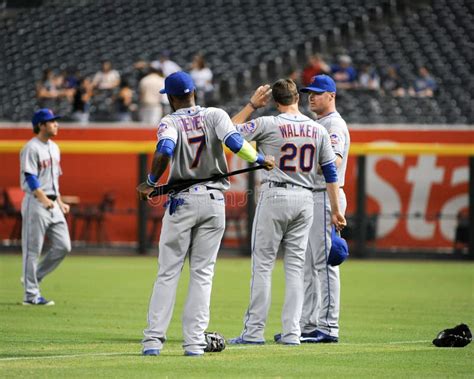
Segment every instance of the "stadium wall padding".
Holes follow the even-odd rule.
[[[368,213],[381,213],[377,222],[378,247],[452,247],[457,212],[468,210],[468,159],[463,157],[444,157],[431,155],[415,156],[392,155],[388,156],[368,156],[367,161],[367,175]],[[81,206],[98,203],[106,191],[114,192],[116,200],[116,213],[109,216],[106,227],[108,238],[112,241],[136,241],[136,217],[133,213],[137,205],[135,190],[138,174],[138,157],[134,154],[63,154],[61,164],[64,173],[60,180],[62,195],[75,195],[79,197]],[[394,128],[368,128],[351,129],[352,142],[369,142],[382,141],[428,143],[473,143],[474,130],[441,130]],[[56,141],[61,146],[61,140],[97,140],[150,141],[151,151],[156,142],[156,131],[152,129],[129,128],[124,126],[109,128],[94,127],[90,125],[86,128],[68,126],[60,129]],[[19,185],[19,154],[1,153],[2,174],[0,181],[1,188]],[[348,200],[348,214],[355,213],[355,188],[357,172],[355,157],[351,156],[349,160],[345,189]],[[33,136],[31,129],[22,127],[0,128],[0,140],[27,140]],[[232,179],[232,189],[226,196],[241,198],[246,188],[246,176]],[[2,219],[0,226],[0,239],[8,238],[13,224],[12,220]],[[246,164],[230,154],[228,158],[230,170],[241,168]],[[227,245],[235,245],[235,234],[231,231]],[[407,214],[411,217],[395,217],[399,214]]]

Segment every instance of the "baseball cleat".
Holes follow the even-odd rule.
[[[266,342],[264,341],[250,341],[244,340],[241,336],[230,339],[228,341],[229,344],[245,344],[258,345],[262,345]]]
[[[30,305],[41,306],[51,306],[55,305],[55,302],[52,300],[48,300],[43,297],[39,297],[35,300],[27,301],[23,301],[23,305],[30,306]]]
[[[302,333],[300,339],[301,343],[337,343],[338,341],[338,337],[331,336],[327,334],[317,330],[314,331],[309,333]]]
[[[300,343],[294,342],[282,342],[281,337],[281,333],[279,333],[274,335],[274,339],[275,343],[279,344],[292,346],[296,346],[300,345]]]
[[[200,353],[188,351],[184,351],[184,356],[195,357],[200,357],[204,355],[204,353]]]
[[[147,356],[156,356],[160,355],[160,350],[158,349],[146,349],[148,350],[143,350],[142,355]]]

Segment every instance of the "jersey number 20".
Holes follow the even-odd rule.
[[[313,167],[314,161],[315,150],[315,146],[311,144],[306,144],[299,147],[292,143],[288,143],[282,146],[281,150],[284,154],[280,157],[279,167],[282,171],[291,172],[295,172],[299,170],[306,173],[311,171]]]

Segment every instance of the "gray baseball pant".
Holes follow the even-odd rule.
[[[39,284],[45,276],[54,270],[71,250],[71,244],[68,228],[65,217],[56,201],[53,209],[47,210],[32,194],[26,193],[22,203],[22,240],[24,295],[24,301],[36,301],[41,296]],[[42,254],[45,237],[46,236],[50,245],[46,251]]]
[[[282,188],[269,188],[263,184],[253,225],[252,240],[252,273],[250,299],[250,303],[244,318],[244,329],[241,336],[244,340],[258,342],[264,341],[264,330],[271,302],[271,277],[280,244],[284,255],[285,283],[285,296],[282,314],[282,342],[300,344],[300,327],[299,323],[303,300],[303,288],[305,252],[308,239],[308,235],[313,218],[313,202],[312,193],[308,190],[301,188],[286,189]]]
[[[172,317],[178,283],[186,256],[189,255],[190,277],[187,296],[182,317],[182,325],[184,341],[183,347],[186,351],[199,354],[203,353],[206,345],[204,334],[209,322],[210,312],[210,301],[215,262],[225,227],[225,206],[223,193],[218,190],[203,191],[198,193],[180,193],[179,197],[184,199],[184,204],[177,207],[176,212],[171,216],[167,210],[163,219],[159,248],[159,266],[158,275],[154,285],[148,312],[148,326],[144,331],[143,350],[154,349],[162,349],[163,345],[166,340],[166,332]]]
[[[306,256],[304,290],[304,301],[300,325],[302,333],[308,333],[317,329],[331,336],[338,337],[339,333],[340,285],[339,266],[331,266],[326,263],[331,247],[331,209],[327,192],[314,192],[314,219],[310,234]],[[347,203],[344,191],[339,189],[339,202],[341,213],[345,213]]]

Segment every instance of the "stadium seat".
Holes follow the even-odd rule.
[[[22,221],[21,208],[22,201],[24,194],[23,190],[19,187],[6,187],[3,192],[3,206],[2,213],[7,219],[9,218],[14,220],[13,226],[9,236],[10,240],[21,240]]]
[[[92,204],[71,208],[72,219],[71,230],[71,238],[74,242],[77,238],[78,221],[82,221],[82,231],[79,237],[79,240],[84,241],[92,241],[93,228],[95,231],[96,241],[99,243],[104,243],[108,241],[106,226],[106,221],[108,214],[114,213],[115,201],[115,197],[112,193],[106,192],[103,196],[100,202],[96,204]]]
[[[139,59],[155,60],[163,49],[172,49],[172,59],[186,69],[194,54],[202,51],[213,71],[216,84],[218,105],[231,112],[248,94],[248,83],[240,81],[246,71],[251,72],[251,88],[284,75],[295,62],[291,51],[296,52],[296,63],[301,67],[311,52],[322,52],[332,56],[343,50],[353,57],[356,64],[369,59],[381,73],[390,65],[397,65],[401,76],[409,83],[413,81],[419,65],[426,65],[446,94],[441,99],[436,96],[424,110],[440,109],[435,119],[453,123],[473,123],[474,53],[468,37],[474,35],[473,3],[463,0],[407,3],[390,0],[335,0],[329,3],[322,0],[283,0],[271,3],[252,0],[219,1],[203,0],[184,0],[178,4],[170,0],[160,2],[117,0],[111,2],[73,2],[43,1],[13,14],[6,13],[0,24],[3,52],[0,61],[8,75],[0,75],[0,119],[28,120],[36,104],[34,88],[44,68],[62,69],[75,66],[84,75],[93,75],[104,58],[109,58],[122,75],[132,73],[133,63]],[[420,118],[416,111],[418,105],[416,101],[399,106],[403,112],[384,113],[388,108],[383,102],[391,102],[391,97],[380,98],[370,93],[363,101],[346,96],[340,103],[348,122],[418,122]],[[91,109],[91,120],[112,121],[113,109],[100,98],[95,99]],[[457,102],[454,111],[443,104],[447,97]],[[68,103],[60,103],[61,112],[70,112]],[[136,80],[130,83],[136,88]]]

